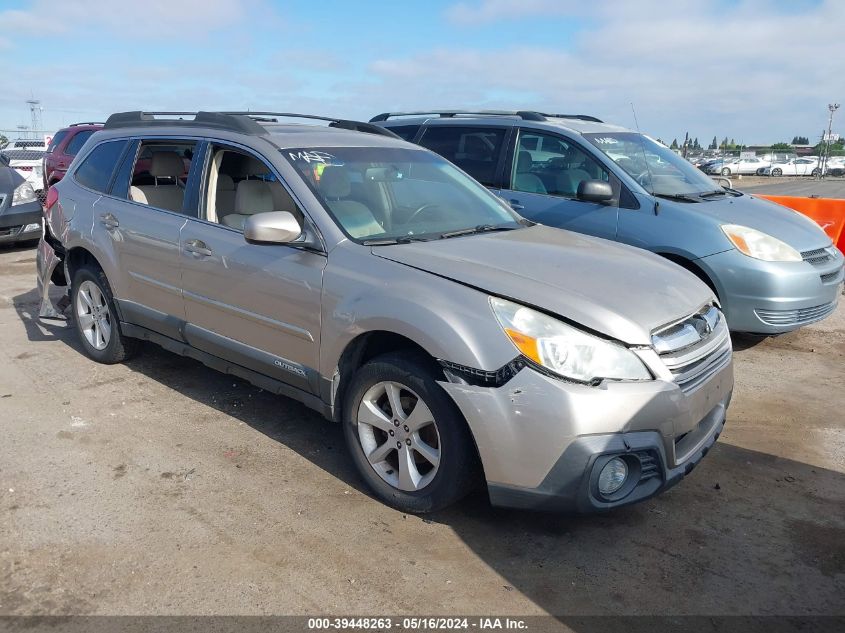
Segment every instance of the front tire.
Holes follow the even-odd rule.
[[[133,356],[137,349],[138,341],[122,335],[110,287],[103,271],[96,267],[85,265],[74,272],[71,288],[72,318],[84,351],[91,359],[104,364],[113,364],[122,362]]]
[[[432,512],[453,504],[471,491],[478,482],[479,467],[474,443],[465,421],[453,401],[437,383],[437,374],[433,362],[421,354],[386,354],[371,360],[358,370],[347,390],[343,410],[344,435],[356,469],[376,496],[385,503],[403,512],[418,513]]]
[[[772,176],[778,177],[782,175],[782,170],[778,168],[776,168],[771,171]]]
[[[725,167],[726,168],[722,168],[721,173],[722,176],[729,176],[731,175],[731,171],[729,168]]]

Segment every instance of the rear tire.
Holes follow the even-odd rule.
[[[118,318],[109,284],[103,271],[97,267],[85,264],[74,272],[71,288],[71,316],[84,351],[91,359],[104,364],[113,364],[125,361],[137,352],[139,341],[123,335]]]
[[[475,446],[467,424],[454,402],[437,383],[437,375],[432,361],[421,354],[405,353],[391,353],[372,359],[358,370],[346,391],[343,408],[343,431],[355,467],[377,498],[388,505],[403,512],[424,513],[436,511],[452,504],[464,497],[478,484],[480,470]]]

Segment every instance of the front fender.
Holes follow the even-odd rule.
[[[386,331],[403,336],[417,343],[433,357],[474,368],[490,371],[498,369],[515,358],[518,352],[506,337],[494,316],[486,293],[450,280],[372,255],[368,250],[355,245],[332,251],[324,276],[320,372],[325,376],[333,375],[343,352],[352,340],[365,332]]]

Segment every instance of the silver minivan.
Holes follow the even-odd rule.
[[[185,120],[134,112],[113,115],[79,152],[65,177],[47,196],[45,231],[37,257],[42,317],[60,318],[62,310],[51,303],[47,285],[69,286],[69,313],[84,352],[98,363],[128,360],[143,339],[302,402],[342,425],[352,461],[377,498],[403,511],[428,512],[451,504],[484,481],[493,504],[581,512],[607,509],[645,499],[672,486],[696,466],[722,431],[733,385],[731,339],[714,293],[694,275],[656,255],[613,242],[535,225],[443,158],[371,124],[325,119],[329,126],[291,123],[289,113],[198,113]]]

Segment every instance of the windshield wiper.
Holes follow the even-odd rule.
[[[440,239],[446,239],[454,237],[487,232],[513,230],[519,228],[519,226],[483,224],[476,226],[444,233],[440,235]]]
[[[362,245],[373,246],[389,245],[400,244],[407,244],[413,242],[420,242],[429,241],[434,238],[429,237],[405,235],[407,236],[401,236],[394,238],[377,239],[363,240]]]
[[[673,200],[677,200],[687,202],[695,203],[699,203],[702,201],[699,197],[695,197],[687,194],[670,194],[654,193],[653,195],[656,197]]]
[[[705,192],[698,194],[699,198],[708,198],[713,197],[718,195],[722,195],[727,196],[728,192],[724,190],[715,190],[713,191]]]

